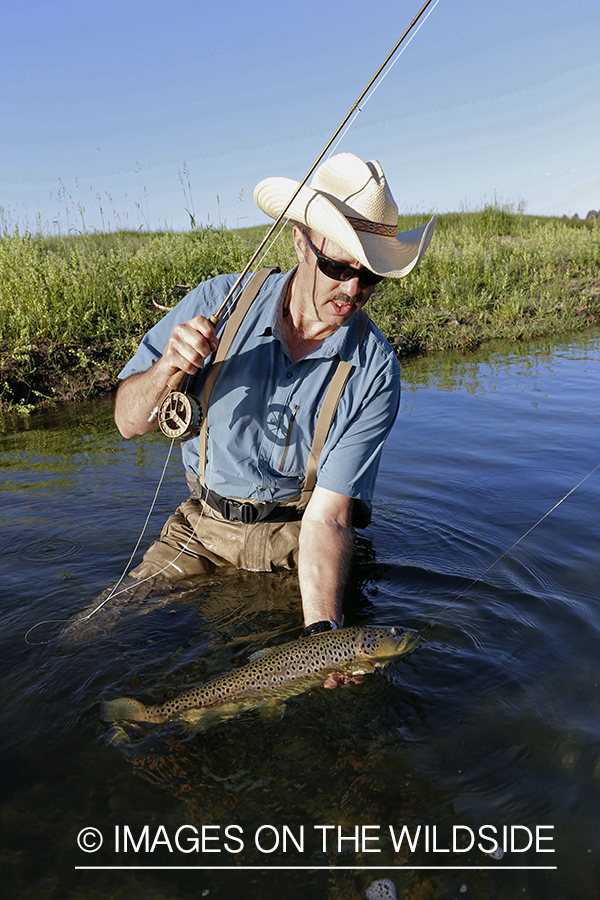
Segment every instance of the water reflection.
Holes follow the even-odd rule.
[[[38,415],[1,436],[2,457],[0,554],[4,586],[1,639],[2,820],[8,827],[1,854],[8,895],[78,898],[234,896],[256,900],[285,891],[295,897],[356,900],[376,877],[392,877],[400,897],[596,898],[598,885],[600,762],[599,638],[597,517],[600,477],[591,477],[508,553],[513,544],[598,463],[600,336],[593,333],[568,341],[493,348],[486,354],[415,361],[404,368],[403,408],[382,462],[373,524],[359,542],[345,606],[347,623],[399,624],[424,631],[419,651],[349,690],[315,691],[291,699],[281,721],[265,721],[251,711],[200,734],[169,725],[149,732],[120,750],[107,746],[98,713],[101,699],[129,695],[153,703],[240,664],[250,651],[297,636],[301,601],[294,576],[230,572],[199,580],[182,592],[131,604],[79,641],[27,646],[23,634],[39,620],[69,620],[121,576],[145,520],[168,449],[161,436],[125,443],[114,431],[110,404],[92,403]],[[395,854],[388,827],[438,827],[438,846],[445,847],[454,826],[477,827],[553,825],[555,854],[509,853],[497,861],[478,850],[433,855],[423,842]],[[243,852],[189,853],[168,851],[115,853],[113,835],[126,824],[137,837],[145,827],[172,835],[183,825],[241,826],[246,839]],[[186,490],[174,455],[143,540],[149,543]],[[305,833],[305,850],[260,852],[251,836],[266,825]],[[206,865],[213,872],[81,871],[83,865]],[[294,864],[314,867],[336,863],[336,871],[227,871],[225,866]],[[96,855],[83,854],[76,837],[85,825],[101,829],[106,843]],[[354,827],[379,826],[378,854],[353,844]],[[340,826],[347,841],[323,851],[316,825]],[[554,871],[465,868],[491,865],[557,865]],[[422,872],[409,867],[452,864],[461,870]],[[54,622],[43,636],[55,638],[63,625]],[[340,866],[379,866],[378,870],[345,871]]]
[[[571,345],[562,346],[553,338],[543,338],[533,343],[506,342],[498,341],[489,343],[484,349],[471,354],[450,353],[429,358],[425,357],[406,361],[403,366],[403,383],[413,388],[433,387],[437,390],[450,391],[460,389],[479,396],[489,391],[501,389],[519,390],[531,395],[540,392],[545,396],[552,392],[553,379],[567,371],[572,377],[583,379],[597,367],[596,336],[593,331]]]

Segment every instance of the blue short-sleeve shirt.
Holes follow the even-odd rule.
[[[303,480],[319,411],[340,357],[353,365],[320,458],[316,484],[335,492],[356,499],[371,500],[382,448],[398,412],[400,389],[399,365],[394,352],[377,327],[370,323],[359,347],[359,320],[356,314],[304,358],[294,362],[289,355],[282,320],[282,307],[291,273],[276,273],[269,276],[242,322],[213,391],[208,414],[207,486],[222,496],[280,502],[298,494]],[[145,335],[137,351],[119,375],[120,379],[148,369],[161,355],[175,325],[198,315],[211,316],[219,307],[238,276],[222,275],[200,284]],[[199,440],[196,436],[182,443],[183,462],[187,472],[199,473]],[[206,368],[200,370],[188,389],[201,398]],[[216,331],[221,335],[228,312],[223,314]]]

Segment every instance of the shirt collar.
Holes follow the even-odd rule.
[[[257,336],[271,336],[277,333],[278,327],[281,321],[283,305],[286,297],[289,286],[297,268],[297,266],[281,277],[283,280],[278,279],[277,290],[271,290],[263,328],[257,331]]]
[[[358,367],[362,366],[359,342],[359,314],[357,311],[349,321],[342,326],[331,336],[330,340],[337,338],[339,342],[337,350],[341,359],[350,364]]]

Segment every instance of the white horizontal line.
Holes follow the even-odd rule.
[[[75,870],[200,870],[217,872],[226,870],[239,871],[265,871],[274,870],[297,871],[315,871],[322,870],[331,871],[342,870],[359,871],[368,870],[387,871],[391,870],[406,871],[424,870],[429,871],[452,870],[462,871],[469,870],[529,870],[557,870],[557,866],[449,866],[342,866],[338,865],[332,866],[278,866],[274,865],[252,866],[191,866],[177,865],[175,866],[75,866]]]

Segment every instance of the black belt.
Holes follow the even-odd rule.
[[[298,510],[296,506],[285,506],[277,503],[259,501],[255,502],[238,500],[222,497],[214,492],[198,485],[201,493],[200,500],[206,501],[211,508],[218,512],[228,521],[250,524],[257,522],[285,522],[300,521],[303,512]]]

